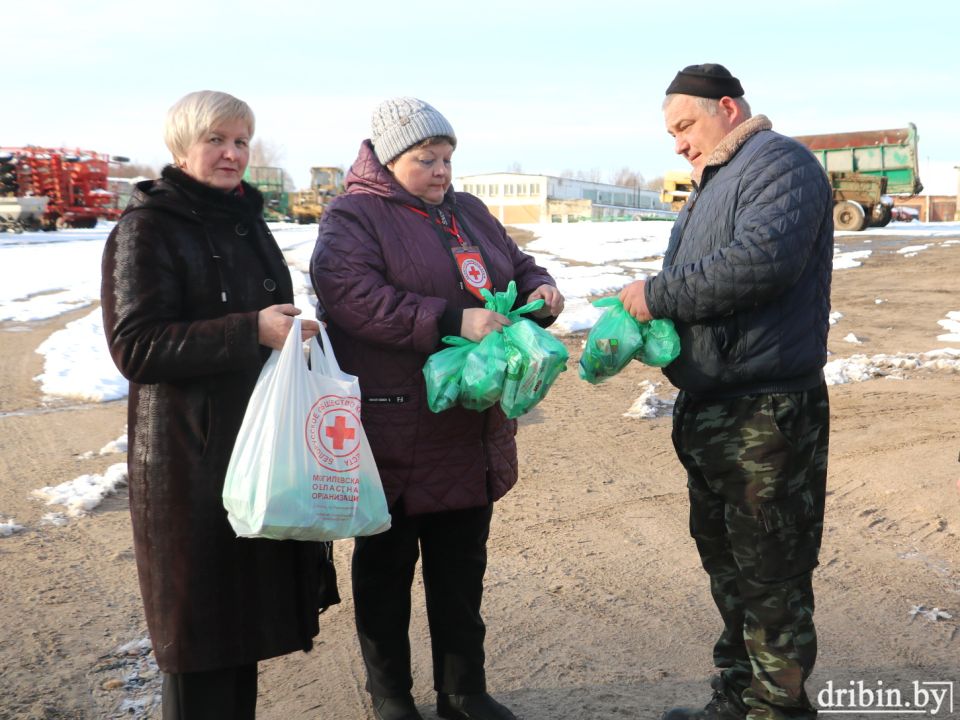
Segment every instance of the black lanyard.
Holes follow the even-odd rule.
[[[461,269],[454,256],[452,249],[457,245],[463,249],[470,248],[468,228],[464,227],[462,231],[452,210],[447,211],[441,208],[436,208],[435,215],[410,205],[404,204],[406,208],[421,216],[430,223],[451,259],[461,289],[466,290],[462,280]],[[474,245],[483,262],[490,279],[491,287],[491,292],[497,292],[490,271],[491,265],[479,242]],[[456,245],[450,241],[452,237],[455,241]],[[448,212],[450,219],[448,224],[447,219]]]

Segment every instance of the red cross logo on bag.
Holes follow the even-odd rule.
[[[307,443],[312,455],[322,467],[339,472],[344,472],[355,468],[359,461],[360,438],[359,398],[328,395],[320,398],[311,408],[306,421],[305,433]]]
[[[355,428],[348,426],[346,421],[342,415],[337,415],[332,425],[325,426],[325,435],[332,440],[334,450],[342,450],[344,447],[344,441],[348,439],[354,439],[356,433]]]

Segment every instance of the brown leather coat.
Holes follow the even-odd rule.
[[[102,302],[105,331],[114,362],[130,383],[128,459],[131,515],[137,564],[146,617],[158,664],[165,672],[194,672],[244,664],[297,650],[309,650],[318,631],[317,581],[322,544],[236,538],[220,499],[226,467],[252,389],[269,350],[258,344],[257,312],[264,307],[293,300],[290,275],[279,249],[261,218],[262,196],[245,184],[243,196],[229,195],[196,182],[177,169],[168,166],[161,180],[140,182],[126,212],[106,242],[102,270]]]

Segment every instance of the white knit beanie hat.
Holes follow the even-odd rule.
[[[385,165],[411,147],[431,137],[446,136],[451,138],[456,147],[456,138],[453,128],[443,115],[426,102],[412,97],[397,97],[382,102],[373,112],[371,126],[371,139],[377,158]]]

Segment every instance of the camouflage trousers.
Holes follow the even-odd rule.
[[[681,391],[677,399],[673,419],[673,443],[687,473],[690,502],[690,530],[709,578],[712,594],[725,626],[714,648],[714,663],[720,669],[724,693],[753,720],[817,717],[803,686],[816,661],[817,641],[813,620],[814,602],[811,577],[818,560],[823,528],[829,429],[829,402],[826,384],[810,391],[752,395],[726,399],[697,399]]]

